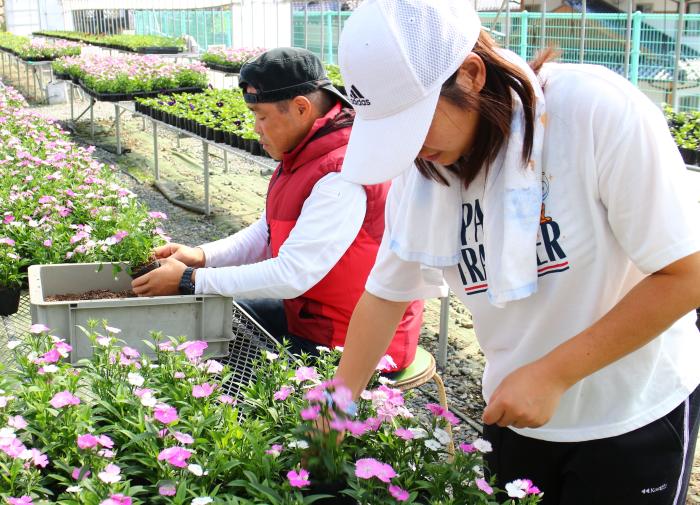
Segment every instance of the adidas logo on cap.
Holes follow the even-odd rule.
[[[353,105],[360,106],[367,106],[371,105],[370,100],[366,99],[359,91],[354,85],[351,85],[349,96],[349,100]]]

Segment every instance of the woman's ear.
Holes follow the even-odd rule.
[[[481,57],[474,53],[470,53],[459,68],[457,80],[460,85],[471,92],[479,93],[485,85],[486,75],[486,70],[485,65]]]

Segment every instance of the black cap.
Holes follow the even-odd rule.
[[[240,71],[239,84],[243,91],[244,100],[248,103],[265,103],[281,101],[309,93],[318,89],[322,89],[332,94],[342,102],[344,106],[352,107],[347,98],[332,85],[319,58],[309,50],[298,48],[276,48],[267,51],[250,60],[243,65]],[[248,86],[255,88],[256,94],[246,92]]]

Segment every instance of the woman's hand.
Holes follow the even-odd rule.
[[[153,251],[155,255],[156,259],[172,258],[181,262],[190,267],[201,268],[205,266],[205,258],[204,251],[200,248],[195,248],[176,243],[170,243],[157,248]]]
[[[540,360],[519,368],[510,374],[501,382],[492,395],[482,417],[484,424],[496,424],[501,427],[512,426],[518,428],[537,428],[547,423],[553,415],[563,394],[569,387],[565,381],[549,370],[545,360]]]
[[[132,288],[135,294],[139,296],[156,296],[175,295],[179,294],[179,283],[186,268],[185,264],[171,257],[160,260],[161,266],[144,275],[137,278],[132,281]]]

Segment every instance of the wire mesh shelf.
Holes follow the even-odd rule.
[[[221,393],[229,395],[238,400],[242,400],[242,390],[251,380],[255,380],[254,361],[261,357],[261,352],[266,350],[272,352],[277,351],[277,341],[234,302],[232,326],[233,330],[233,339],[229,345],[229,353],[227,357],[218,359],[224,364],[229,366],[231,370],[231,378],[222,387]],[[31,318],[29,296],[25,290],[21,294],[18,312],[10,316],[0,316],[0,363],[12,367],[12,352],[7,348],[7,343],[12,340],[21,339],[27,332],[32,323]]]

